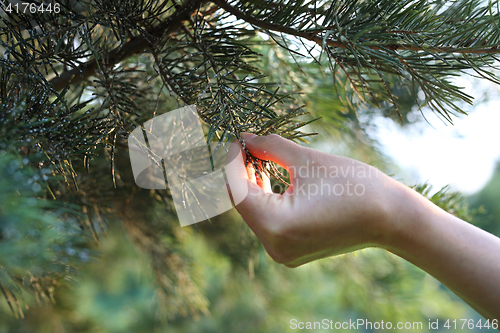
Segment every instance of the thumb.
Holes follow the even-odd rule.
[[[281,166],[285,168],[299,164],[302,164],[304,157],[303,147],[295,143],[276,134],[273,134],[265,136],[259,136],[249,133],[239,133],[244,142],[246,147],[252,155],[262,160],[270,160],[277,163]]]

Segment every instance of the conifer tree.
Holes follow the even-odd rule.
[[[472,103],[472,98],[454,84],[453,77],[465,74],[500,83],[494,73],[500,46],[499,1],[457,0],[361,0],[319,1],[261,0],[257,1],[195,0],[154,1],[150,0],[96,0],[28,1],[2,0],[0,14],[0,288],[15,316],[21,316],[31,294],[40,301],[50,302],[55,287],[75,274],[75,270],[94,256],[99,239],[106,234],[107,224],[117,223],[125,227],[136,244],[149,255],[166,309],[171,315],[204,312],[208,306],[198,284],[200,279],[183,249],[171,197],[168,191],[151,191],[138,188],[134,183],[128,158],[126,138],[131,131],[153,117],[185,105],[195,104],[206,128],[207,141],[229,142],[244,131],[261,135],[276,133],[293,140],[302,140],[307,135],[302,128],[321,115],[328,125],[366,141],[363,118],[377,113],[403,123],[407,122],[406,115],[415,104],[421,112],[436,112],[449,122],[461,112],[461,102]],[[245,266],[253,243],[236,248],[227,243],[229,238],[213,236],[239,233],[231,226],[203,223],[195,227],[238,265]],[[276,177],[282,179],[276,167],[249,155],[248,160]],[[268,62],[271,53],[288,68],[272,70]],[[441,199],[450,211],[465,213],[459,206]]]

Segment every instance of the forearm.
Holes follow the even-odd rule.
[[[382,246],[388,250],[405,259],[429,273],[449,288],[487,319],[500,319],[500,239],[442,210],[412,190],[399,186],[396,191],[398,199],[394,206],[394,217],[391,223],[394,232],[387,243]]]

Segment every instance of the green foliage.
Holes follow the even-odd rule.
[[[485,186],[477,193],[469,197],[468,201],[471,207],[475,209],[480,209],[484,211],[484,213],[478,221],[478,224],[484,229],[498,236],[500,235],[500,208],[499,204],[500,190],[500,164],[498,164],[491,178]]]
[[[0,150],[0,189],[0,256],[0,287],[9,305],[16,316],[23,316],[22,304],[20,302],[24,297],[21,286],[26,287],[40,300],[47,302],[53,301],[53,291],[59,280],[71,277],[75,273],[74,269],[75,263],[85,262],[90,259],[90,254],[85,244],[81,231],[77,226],[79,216],[75,216],[75,207],[61,204],[57,202],[45,200],[38,198],[42,191],[42,186],[48,178],[47,173],[48,169],[44,169],[40,172],[36,172],[30,168],[28,158],[20,159]]]
[[[10,327],[11,331],[52,332],[63,327],[66,332],[216,332],[227,331],[250,332],[289,332],[290,319],[294,318],[304,321],[320,321],[326,318],[336,321],[360,318],[376,321],[381,319],[395,321],[418,321],[427,322],[427,318],[451,318],[468,316],[466,306],[453,297],[435,280],[403,260],[381,250],[369,249],[338,257],[334,260],[323,260],[292,270],[274,263],[265,253],[262,247],[254,247],[251,266],[238,267],[216,245],[211,239],[190,229],[182,228],[185,242],[183,246],[193,258],[199,271],[204,277],[203,290],[210,303],[207,314],[196,319],[179,317],[166,321],[160,313],[160,301],[154,297],[154,277],[147,254],[137,250],[123,229],[111,227],[107,238],[101,241],[101,257],[87,265],[72,286],[72,290],[62,287],[55,294],[56,303],[52,306],[35,306],[28,312],[25,321],[16,321],[6,316],[0,318],[0,330]],[[220,228],[229,223],[232,228],[243,230],[243,221],[236,219],[216,222]],[[220,236],[227,242],[234,243],[234,235]],[[254,241],[242,236],[238,241]]]

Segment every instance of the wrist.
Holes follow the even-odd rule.
[[[440,210],[427,199],[412,189],[392,179],[388,193],[388,197],[384,198],[383,209],[385,213],[381,229],[383,234],[379,239],[378,246],[400,256],[407,257],[410,251],[414,249],[413,245],[422,234],[426,222],[431,220],[431,215],[436,213]]]

